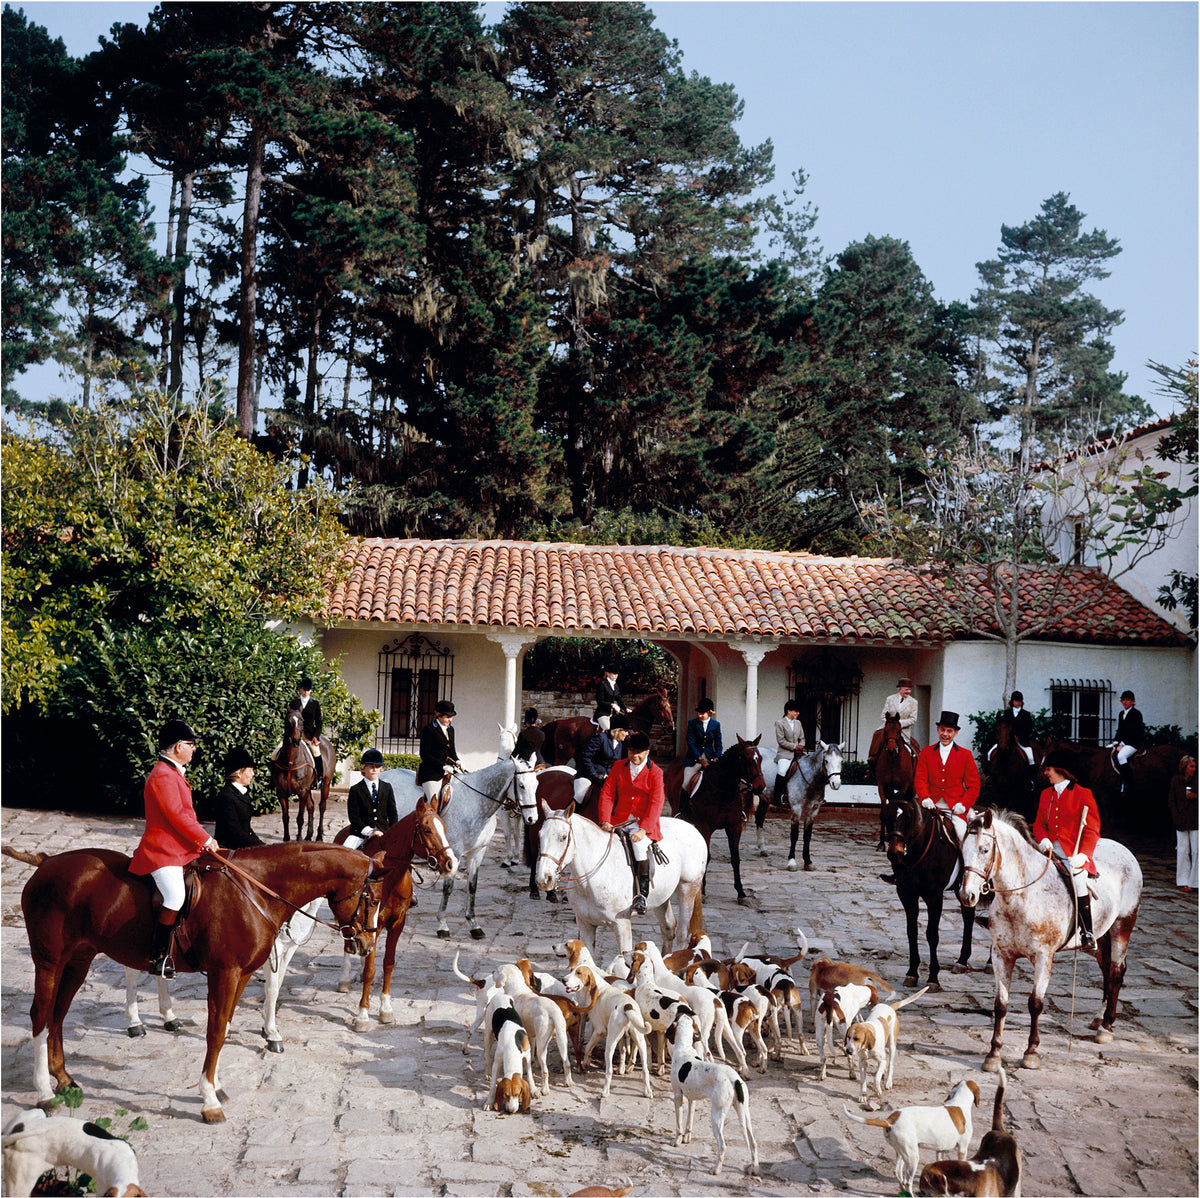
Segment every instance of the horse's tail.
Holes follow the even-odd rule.
[[[704,928],[702,906],[702,893],[699,889],[696,894],[691,916],[689,921],[688,932],[689,937],[704,933]]]
[[[24,863],[38,867],[47,859],[47,854],[40,852],[30,853],[5,845],[0,850],[4,854]]]

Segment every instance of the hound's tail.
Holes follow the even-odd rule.
[[[704,923],[702,907],[702,896],[699,888],[696,893],[688,928],[688,936],[698,935],[704,932]]]
[[[41,865],[47,858],[47,854],[40,852],[30,853],[5,845],[0,850],[4,854],[24,863],[37,867]]]
[[[845,1114],[853,1120],[863,1124],[889,1129],[891,1125],[888,1121],[884,1119],[864,1117],[857,1114],[844,1106]]]
[[[992,1126],[992,1130],[996,1132],[1004,1132],[1003,1102],[1006,1088],[1006,1077],[1003,1065],[999,1063],[999,1082],[995,1097]]]
[[[459,953],[456,951],[453,963],[453,970],[456,976],[461,980],[468,983],[476,988],[481,990],[485,988],[487,984],[485,980],[472,978],[465,974],[459,969],[458,962]]]
[[[915,1001],[924,995],[931,987],[927,986],[907,997],[897,1002],[890,1004],[894,1010],[899,1010]]]

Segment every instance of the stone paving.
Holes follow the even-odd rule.
[[[452,899],[454,937],[440,942],[433,932],[437,894],[426,887],[409,922],[395,977],[396,1023],[357,1036],[349,1027],[357,996],[336,994],[341,942],[323,928],[297,953],[278,1014],[286,1053],[268,1055],[259,1034],[260,983],[252,980],[220,1061],[228,1123],[210,1128],[200,1120],[196,1084],[204,1052],[204,979],[183,975],[175,982],[176,1009],[186,1026],[173,1036],[162,1028],[150,984],[142,984],[145,1038],[126,1038],[121,968],[99,958],[66,1020],[67,1064],[85,1091],[80,1117],[116,1116],[117,1131],[141,1115],[149,1129],[130,1132],[148,1193],[177,1195],[342,1194],[565,1195],[585,1185],[632,1185],[634,1195],[847,1193],[896,1195],[891,1156],[878,1129],[852,1124],[841,1111],[859,1092],[842,1066],[817,1081],[816,1059],[792,1049],[749,1083],[763,1175],[747,1178],[745,1146],[731,1121],[724,1174],[712,1177],[715,1147],[706,1109],[698,1110],[692,1144],[674,1148],[670,1082],[656,1078],[654,1098],[644,1099],[632,1074],[616,1080],[611,1098],[601,1099],[602,1074],[589,1072],[567,1091],[558,1073],[530,1115],[504,1116],[482,1111],[481,1053],[460,1051],[475,1000],[450,970],[455,951],[475,976],[522,954],[555,971],[550,945],[575,933],[569,907],[528,900],[525,879],[488,860],[480,873],[479,908],[485,940],[467,937],[462,887]],[[1113,1043],[1099,1046],[1087,1026],[1100,1004],[1099,971],[1091,958],[1058,957],[1042,1023],[1042,1069],[1018,1068],[1028,1029],[1029,968],[1018,969],[1007,1030],[1008,1120],[1025,1153],[1024,1194],[1196,1195],[1197,1191],[1197,898],[1174,889],[1173,843],[1135,843],[1147,882]],[[773,818],[767,825],[769,857],[759,858],[747,836],[742,870],[753,901],[737,906],[723,840],[715,841],[705,922],[719,953],[734,954],[745,941],[781,956],[791,949],[790,928],[799,924],[824,952],[872,966],[898,985],[907,963],[903,915],[893,888],[879,881],[875,812],[834,808],[823,813],[814,834],[814,871],[789,873],[783,868],[788,824]],[[939,1103],[955,1080],[973,1076],[984,1093],[971,1150],[989,1123],[995,1079],[978,1071],[990,1036],[993,983],[982,929],[968,975],[943,974],[944,993],[926,996],[900,1013],[900,1055],[888,1104]],[[18,899],[30,868],[2,859],[2,1120],[34,1099],[28,1012],[33,977]],[[141,821],[3,809],[4,843],[51,852],[86,844],[133,851]],[[954,912],[942,919],[942,964],[956,957],[961,924]],[[280,839],[278,816],[254,821],[264,839]],[[812,1042],[805,969],[801,964],[807,1039]],[[615,942],[602,933],[601,952],[611,957]],[[646,935],[656,925],[646,916],[634,929]],[[344,824],[344,807],[331,816],[334,830]]]

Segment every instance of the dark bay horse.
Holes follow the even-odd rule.
[[[737,744],[730,747],[716,761],[703,768],[701,780],[693,793],[688,795],[681,792],[682,758],[672,763],[665,781],[668,796],[676,813],[699,830],[707,847],[717,829],[724,829],[728,843],[738,902],[745,903],[747,898],[740,874],[740,840],[747,817],[754,809],[756,801],[762,803],[765,788],[758,745],[762,735],[749,742],[738,735]]]
[[[883,726],[873,737],[869,758],[873,765],[880,803],[880,837],[877,849],[882,850],[886,848],[888,814],[892,804],[913,794],[916,759],[901,731],[899,713],[889,712],[885,717]]]
[[[199,1084],[204,1122],[217,1123],[226,1120],[219,1099],[218,1060],[235,1008],[251,975],[266,961],[280,927],[298,907],[323,896],[327,899],[344,938],[365,954],[372,941],[379,871],[372,859],[354,850],[314,844],[279,844],[202,857],[199,889],[176,937],[176,970],[208,974],[207,1049]],[[129,857],[108,849],[78,849],[55,855],[23,853],[5,846],[5,854],[37,867],[22,891],[22,908],[35,970],[35,987],[31,1013],[38,1106],[51,1106],[56,1093],[76,1084],[64,1065],[63,1020],[96,955],[103,954],[128,967],[146,971],[155,919],[153,880],[128,873]]]
[[[787,868],[794,871],[796,867],[796,847],[801,825],[803,825],[803,867],[807,872],[812,869],[810,846],[813,825],[823,803],[827,784],[835,790],[840,788],[844,746],[837,743],[827,743],[818,739],[816,749],[802,756],[795,772],[788,780],[787,797],[791,810],[790,844]]]
[[[538,817],[534,823],[525,827],[525,854],[529,864],[529,895],[531,899],[540,899],[541,895],[535,876],[537,859],[540,849],[540,830],[546,817],[546,811],[563,811],[574,801],[579,813],[598,823],[598,810],[599,788],[594,786],[581,803],[577,802],[575,785],[578,775],[571,767],[555,766],[539,770],[537,778]],[[546,892],[547,901],[558,902],[558,890],[552,889]]]
[[[415,809],[385,831],[370,837],[360,849],[382,864],[386,872],[382,886],[377,921],[378,930],[386,934],[379,1019],[382,1024],[395,1023],[390,987],[397,951],[413,896],[412,868],[415,860],[425,865],[441,878],[449,877],[457,870],[458,860],[449,844],[445,827],[440,815],[450,798],[450,787],[446,786],[435,800],[419,799]],[[378,942],[377,938],[363,960],[361,1000],[354,1027],[358,1033],[370,1029],[370,997],[374,979]],[[347,949],[343,961],[343,976],[338,986],[339,992],[349,992],[350,972],[355,955]],[[352,830],[348,825],[338,833],[334,843],[342,843]]]
[[[586,715],[551,721],[542,726],[545,737],[543,756],[547,765],[565,765],[579,753],[597,730],[595,723]],[[635,706],[628,717],[632,728],[649,734],[654,725],[660,725],[668,732],[673,732],[675,727],[670,700],[666,688],[658,688]]]
[[[314,806],[312,788],[315,774],[310,747],[303,738],[303,714],[299,708],[290,708],[285,712],[283,745],[276,758],[268,763],[282,810],[284,842],[290,841],[289,814],[289,799],[295,798],[298,805],[296,831],[296,840],[300,839],[304,819],[307,814],[307,840],[313,840]],[[323,841],[323,824],[335,762],[331,743],[323,735],[320,739],[320,750],[324,767],[319,799],[319,816],[316,841]]]
[[[997,720],[994,733],[996,742],[994,752],[983,760],[984,779],[981,800],[983,806],[1001,806],[1018,811],[1026,820],[1036,816],[1035,767],[1030,765],[1023,749],[1017,740],[1011,715],[1005,713]]]
[[[904,985],[917,986],[920,961],[918,945],[918,919],[920,902],[924,901],[927,913],[926,937],[930,953],[929,986],[932,991],[940,991],[940,966],[938,958],[939,928],[946,890],[957,884],[961,873],[961,857],[958,839],[949,818],[924,809],[914,796],[890,803],[887,836],[887,852],[895,877],[895,885],[905,912],[909,951],[909,963]],[[952,972],[969,972],[975,909],[962,905],[963,935],[961,950]]]

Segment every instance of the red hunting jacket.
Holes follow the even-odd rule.
[[[929,798],[951,810],[960,802],[969,812],[980,795],[980,779],[972,753],[954,743],[944,767],[942,762],[939,745],[935,743],[922,749],[917,762],[914,780],[914,788],[918,799]]]
[[[1070,856],[1075,850],[1076,839],[1080,834],[1080,825],[1085,804],[1088,810],[1086,822],[1079,840],[1079,851],[1087,856],[1087,872],[1095,877],[1097,872],[1092,856],[1101,834],[1098,805],[1091,791],[1075,783],[1069,783],[1060,796],[1053,786],[1045,788],[1040,797],[1038,813],[1031,830],[1036,841],[1046,838],[1059,844],[1064,854]]]
[[[160,760],[155,764],[146,781],[144,795],[146,825],[142,838],[133,855],[129,869],[132,874],[146,875],[164,866],[184,865],[200,856],[202,846],[210,839],[209,834],[196,819],[191,797],[191,788],[179,770],[166,761]]]
[[[626,758],[614,764],[605,781],[599,798],[598,813],[600,822],[617,826],[634,816],[652,841],[662,840],[659,818],[665,799],[663,771],[654,762],[648,761],[636,779],[631,777],[631,764]]]

